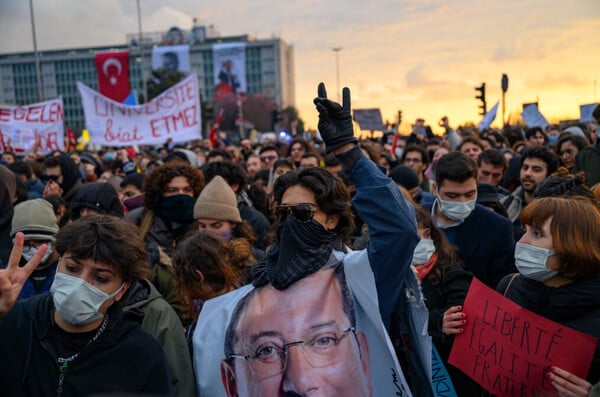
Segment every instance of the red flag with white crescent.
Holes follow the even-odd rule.
[[[209,133],[209,138],[212,148],[216,148],[218,143],[217,135],[218,133],[219,125],[221,121],[223,113],[223,108],[221,108]]]
[[[99,92],[103,95],[112,99],[118,102],[122,102],[127,98],[131,91],[129,77],[129,51],[120,51],[118,52],[101,52],[96,54],[95,59],[98,81]]]

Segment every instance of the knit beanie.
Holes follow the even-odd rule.
[[[39,240],[55,242],[55,237],[59,230],[53,209],[52,204],[44,199],[31,199],[20,203],[14,207],[14,213],[12,221],[12,229],[9,236],[13,237],[18,232],[23,232],[26,240]]]
[[[194,208],[194,219],[209,219],[229,221],[238,223],[242,221],[237,206],[237,200],[234,192],[224,179],[220,176],[215,176],[204,188],[197,199]]]

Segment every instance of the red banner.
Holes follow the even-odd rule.
[[[128,51],[122,51],[118,52],[105,52],[97,53],[95,58],[98,80],[99,92],[103,95],[118,102],[123,102],[131,92],[129,77],[129,71],[128,67],[129,59],[129,55]]]
[[[463,305],[467,320],[463,333],[456,336],[448,362],[458,368],[487,390],[498,397],[527,396],[554,396],[558,394],[547,376],[551,366],[558,367],[585,379],[589,371],[597,342],[596,338],[540,316],[525,309],[488,287],[474,278]]]

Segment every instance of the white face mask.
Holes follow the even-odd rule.
[[[22,251],[22,257],[27,261],[31,260],[36,254],[39,248],[35,247],[24,247]],[[46,252],[40,261],[40,264],[44,264],[48,259],[52,253],[53,251],[51,242],[47,242],[47,247],[48,247]]]
[[[464,221],[472,212],[475,208],[476,202],[476,197],[475,199],[464,202],[449,201],[441,199],[438,190],[438,195],[437,200],[439,208],[443,215],[450,219],[457,221]]]
[[[518,270],[525,277],[541,282],[543,282],[553,277],[559,273],[547,269],[547,258],[557,253],[555,250],[551,250],[517,242],[515,248],[515,263]]]
[[[413,255],[412,264],[419,265],[427,263],[430,259],[433,254],[436,250],[433,240],[429,239],[421,239],[416,246]]]
[[[99,309],[105,301],[114,297],[120,292],[124,285],[124,282],[113,294],[108,294],[94,287],[82,279],[57,272],[50,290],[56,309],[63,320],[68,323],[74,325],[81,325],[89,323],[103,317],[103,314],[99,312]]]

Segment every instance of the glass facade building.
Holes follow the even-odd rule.
[[[64,106],[65,126],[77,131],[85,127],[83,111],[76,82],[80,81],[94,90],[98,90],[95,56],[97,52],[129,49],[129,75],[132,88],[139,93],[143,93],[142,66],[147,80],[151,74],[152,47],[159,45],[168,45],[165,41],[166,33],[143,33],[143,45],[141,49],[136,39],[138,35],[127,35],[127,43],[120,45],[38,51],[40,63],[43,99],[38,97],[35,57],[33,52],[0,54],[0,103],[6,105],[25,105],[62,96]],[[214,95],[213,58],[212,45],[216,43],[237,42],[246,42],[246,69],[247,95],[262,93],[268,96],[281,108],[295,105],[294,51],[292,46],[277,38],[257,40],[247,35],[228,37],[207,38],[205,34],[198,35],[186,33],[181,35],[183,41],[175,44],[190,44],[191,71],[197,75],[202,99],[207,107],[212,107]]]

